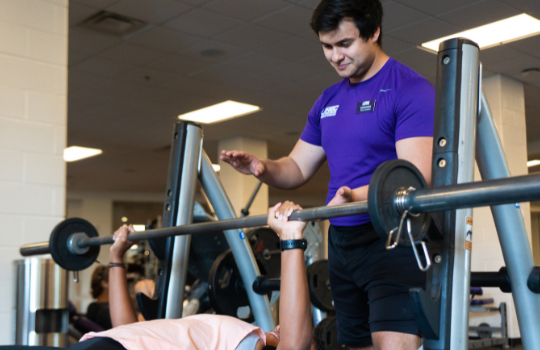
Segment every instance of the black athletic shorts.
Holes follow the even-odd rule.
[[[371,332],[389,331],[419,335],[419,330],[409,297],[409,288],[414,287],[425,287],[425,273],[419,270],[412,249],[408,247],[385,250],[385,243],[376,233],[371,223],[350,227],[338,226],[330,226],[328,238],[329,274],[332,293],[337,318],[338,342],[353,347],[372,345]]]

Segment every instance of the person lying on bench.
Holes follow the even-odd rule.
[[[95,348],[101,350],[114,349],[143,350],[170,349],[204,349],[251,350],[272,349],[271,345],[280,350],[292,349],[297,350],[310,349],[312,345],[312,323],[304,253],[302,249],[294,249],[284,250],[281,255],[282,263],[280,299],[279,307],[281,326],[266,334],[259,328],[233,317],[218,315],[201,314],[179,319],[162,319],[137,323],[137,319],[130,298],[123,261],[123,255],[135,242],[128,241],[129,233],[134,232],[133,227],[124,225],[114,233],[115,243],[110,247],[111,262],[109,274],[110,309],[113,329],[105,332],[85,334],[80,344],[95,342]],[[302,239],[302,233],[306,223],[295,221],[288,222],[286,217],[275,218],[275,214],[281,205],[281,203],[269,209],[268,224],[279,235],[281,240],[295,240]],[[294,205],[294,209],[301,209],[299,205]]]

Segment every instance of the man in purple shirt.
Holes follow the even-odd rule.
[[[398,158],[413,162],[430,184],[435,91],[431,84],[411,69],[386,55],[382,50],[381,24],[383,10],[379,0],[322,0],[313,13],[311,26],[319,38],[326,58],[343,80],[324,91],[310,111],[305,129],[290,155],[279,160],[259,159],[245,152],[223,151],[221,158],[243,174],[252,174],[270,186],[283,189],[293,189],[306,183],[327,159],[331,175],[326,205],[366,200],[369,181],[376,168],[385,161]],[[368,215],[331,219],[328,242],[330,279],[338,323],[338,341],[354,349],[418,349],[420,344],[418,328],[409,298],[408,289],[413,286],[423,286],[426,276],[417,268],[412,249],[386,250],[383,242],[374,231]],[[292,211],[284,205],[277,215],[288,216]]]

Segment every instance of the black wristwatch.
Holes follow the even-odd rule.
[[[292,249],[302,249],[305,251],[307,247],[307,241],[304,239],[296,239],[294,240],[282,240],[280,241],[280,245],[281,251]]]

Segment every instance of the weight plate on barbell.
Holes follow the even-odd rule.
[[[279,278],[281,275],[281,254],[277,254],[265,255],[265,251],[273,251],[280,250],[280,239],[276,232],[269,228],[260,228],[248,233],[250,243],[255,256],[259,265],[264,265],[264,273],[260,272],[270,278]]]
[[[221,254],[215,261],[209,273],[208,288],[208,293],[211,305],[214,310],[218,314],[226,315],[239,318],[249,323],[254,322],[254,318],[246,291],[237,265],[230,249]],[[261,274],[265,274],[264,266],[257,258],[257,261]],[[271,298],[271,292],[269,292],[267,297]]]
[[[93,264],[96,260],[99,254],[100,246],[92,246],[84,253],[80,255],[72,253],[68,247],[69,238],[76,233],[83,233],[90,237],[97,237],[98,233],[94,226],[86,220],[78,218],[70,218],[59,223],[52,231],[49,242],[49,250],[55,262],[61,267],[70,271],[79,271],[85,269]]]
[[[314,337],[317,343],[316,348],[319,350],[348,350],[349,347],[338,343],[337,336],[337,320],[335,316],[331,316],[324,319],[315,327],[314,333]]]
[[[329,279],[328,264],[328,260],[320,260],[313,263],[307,267],[307,273],[310,296],[310,300],[313,305],[323,311],[329,312],[334,310],[333,300],[332,297]]]
[[[398,227],[401,220],[401,215],[395,205],[395,198],[396,192],[400,189],[408,189],[411,187],[417,190],[428,187],[420,171],[411,163],[400,159],[385,162],[379,166],[373,174],[370,180],[368,194],[368,209],[371,221],[376,231],[382,239],[386,242],[390,231]],[[430,223],[430,216],[426,213],[421,213],[417,216],[407,215],[411,222],[411,232],[415,243],[421,240],[426,236]],[[399,246],[411,246],[410,240],[407,233],[407,224],[404,222],[399,241]],[[393,241],[397,235],[397,230],[395,231]]]

